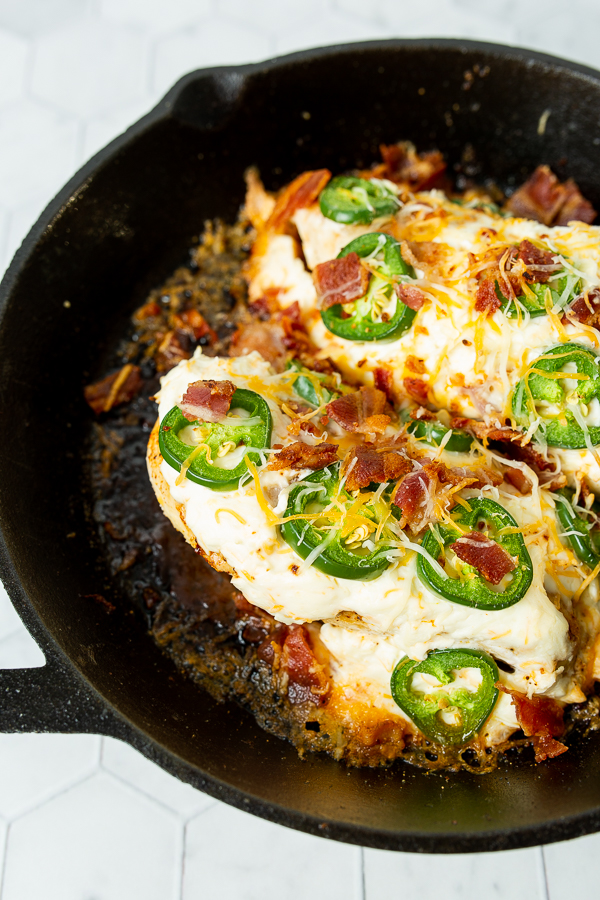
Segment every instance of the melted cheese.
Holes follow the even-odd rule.
[[[177,485],[178,473],[163,460],[160,469],[175,502],[181,505],[185,521],[204,551],[221,553],[234,571],[233,583],[249,601],[283,622],[342,621],[351,613],[358,633],[393,652],[395,662],[405,655],[422,660],[432,648],[469,647],[482,649],[516,668],[511,683],[526,693],[557,690],[560,696],[570,689],[568,678],[562,689],[557,687],[566,662],[574,656],[567,619],[549,598],[545,588],[547,543],[539,534],[526,538],[534,569],[533,583],[523,599],[510,608],[491,612],[465,607],[435,596],[416,576],[416,555],[408,554],[402,564],[390,567],[374,583],[333,578],[312,567],[300,571],[300,558],[281,538],[271,516],[260,503],[253,480],[235,491],[215,492],[187,479]],[[229,379],[239,387],[262,388],[273,415],[273,442],[286,443],[288,419],[270,397],[274,377],[267,363],[256,353],[236,359],[205,358],[198,350],[192,360],[182,362],[163,379],[159,398],[161,419],[180,399],[190,382],[201,379]],[[304,473],[264,471],[260,476],[261,491],[276,515],[284,513],[291,484]],[[528,499],[490,487],[483,493],[499,500],[525,529],[540,518],[540,510]],[[464,459],[453,453],[451,462],[458,463]],[[466,490],[464,496],[480,495]]]

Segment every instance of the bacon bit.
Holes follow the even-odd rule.
[[[392,502],[401,509],[403,516],[403,522],[410,525],[411,529],[416,533],[423,527],[428,512],[428,508],[431,504],[431,491],[432,481],[424,470],[407,474],[398,486]]]
[[[215,332],[208,324],[198,310],[191,308],[173,316],[173,323],[177,331],[188,335],[196,342],[205,337],[209,337],[209,343],[213,343],[217,341],[217,336]]]
[[[562,324],[566,324],[573,319],[583,324],[596,328],[600,325],[600,290],[596,287],[576,297],[569,307],[567,312],[562,319]]]
[[[310,644],[308,632],[303,626],[294,624],[289,627],[283,645],[281,659],[281,664],[289,677],[288,690],[288,698],[293,705],[300,705],[306,703],[311,703],[318,706],[324,703],[330,689],[329,680],[325,671],[325,667],[319,663]]]
[[[347,431],[355,433],[370,434],[384,432],[391,420],[391,416],[384,414],[387,404],[386,396],[384,392],[372,387],[363,386],[359,390],[344,395],[330,402],[326,408],[328,416]]]
[[[161,314],[161,307],[154,301],[150,301],[136,311],[134,318],[139,321]]]
[[[119,371],[107,376],[103,379],[84,388],[84,398],[96,415],[108,412],[114,407],[121,404],[130,402],[136,395],[142,387],[141,371],[139,367],[131,364],[126,364]]]
[[[394,402],[393,381],[393,373],[391,369],[386,366],[378,366],[373,370],[374,380],[374,388],[384,393],[391,404]]]
[[[330,443],[322,443],[314,446],[298,441],[289,445],[279,452],[271,457],[268,467],[271,470],[279,470],[288,468],[295,469],[311,468],[315,470],[323,468],[331,464],[337,460],[338,445]]]
[[[571,221],[582,221],[590,224],[596,218],[596,212],[588,201],[582,196],[576,183],[571,179],[562,185],[546,164],[537,167],[530,177],[512,196],[505,206],[513,215],[536,220],[546,225],[564,225]]]
[[[342,468],[342,475],[348,473],[345,485],[350,492],[366,487],[372,483],[382,483],[396,480],[412,470],[412,463],[401,449],[376,448],[373,444],[359,444],[350,451],[344,460]]]
[[[284,188],[277,198],[274,208],[266,224],[266,228],[273,231],[282,231],[297,210],[311,205],[317,198],[331,177],[331,172],[325,168],[320,170],[308,171],[300,175]]]
[[[519,469],[513,468],[509,468],[504,474],[504,480],[506,481],[518,490],[521,494],[526,495],[530,494],[532,490],[532,484],[529,478]]]
[[[357,254],[353,252],[344,257],[331,260],[317,265],[314,270],[313,276],[320,309],[327,309],[334,305],[351,303],[364,295],[368,287],[369,279],[369,272],[361,263]]]
[[[428,275],[436,277],[443,277],[446,269],[454,254],[453,249],[444,243],[433,241],[405,241],[401,242],[401,252],[404,259],[413,266],[423,269]]]
[[[473,531],[457,539],[450,547],[455,553],[458,558],[477,569],[486,581],[495,585],[499,584],[505,576],[516,568],[516,564],[507,552],[497,543],[479,532]]]
[[[404,388],[408,396],[413,399],[421,405],[428,403],[428,388],[426,384],[422,379],[410,377],[405,377],[403,380]]]
[[[215,423],[223,420],[229,411],[232,397],[236,389],[235,385],[229,381],[201,380],[191,383],[188,387],[181,401],[178,405],[185,418],[191,421],[199,420],[203,422]]]
[[[501,300],[497,296],[495,287],[496,281],[495,273],[490,277],[486,271],[479,281],[476,296],[476,300],[474,308],[476,313],[484,313],[489,316],[494,314],[502,305]]]
[[[525,735],[533,738],[536,762],[541,762],[548,758],[553,758],[567,751],[567,746],[553,739],[564,734],[563,709],[558,702],[551,698],[536,696],[530,698],[518,691],[511,689],[497,681],[496,688],[511,696],[512,702],[515,707],[517,719]]]
[[[555,466],[553,462],[549,461],[530,444],[523,443],[526,439],[524,434],[511,428],[490,426],[481,421],[462,417],[453,417],[450,423],[450,427],[465,430],[486,444],[491,441],[502,444],[501,452],[510,459],[523,462],[530,466],[536,473],[553,470]]]
[[[400,300],[408,307],[413,310],[416,311],[420,310],[424,305],[426,298],[422,291],[411,285],[400,283],[394,286],[395,291]]]
[[[446,169],[446,164],[441,153],[437,151],[417,153],[413,144],[409,142],[400,142],[390,145],[380,145],[380,150],[383,160],[383,166],[377,167],[373,173],[384,177],[413,191],[428,190],[440,185]]]
[[[522,240],[518,248],[518,253],[516,258],[524,263],[528,270],[525,277],[528,282],[547,283],[552,275],[552,268],[556,271],[560,270],[560,264],[554,263],[554,255],[552,252],[543,250],[536,247],[528,240]]]
[[[486,486],[497,486],[502,483],[503,477],[499,472],[482,465],[483,466],[465,467],[452,467],[451,471],[458,477],[461,477],[470,481],[469,487],[476,489],[480,489]]]
[[[278,299],[281,293],[280,288],[267,288],[263,296],[252,302],[247,306],[252,315],[263,321],[268,321],[274,315],[281,310]]]
[[[191,351],[183,346],[181,340],[182,336],[173,331],[169,331],[163,339],[158,349],[155,360],[158,371],[164,373],[175,367],[180,362],[191,357]]]
[[[426,368],[423,359],[416,357],[412,355],[408,355],[406,361],[406,365],[408,369],[417,374],[426,374]]]

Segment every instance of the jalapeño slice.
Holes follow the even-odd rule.
[[[391,690],[394,701],[430,741],[442,745],[462,745],[474,738],[489,717],[498,696],[498,690],[495,686],[499,679],[498,667],[492,658],[484,652],[467,649],[441,649],[429,652],[425,660],[418,662],[405,657],[395,667],[391,679]],[[474,690],[461,686],[445,690],[457,680],[457,672],[475,668],[480,674],[479,681]],[[412,685],[417,675],[433,677],[440,685],[429,688],[426,678],[421,681],[421,690]]]
[[[280,526],[282,537],[303,560],[323,544],[322,551],[311,561],[315,568],[331,576],[344,579],[368,581],[378,577],[391,564],[385,554],[385,547],[377,550],[364,549],[360,538],[354,539],[364,522],[376,524],[374,512],[367,507],[346,521],[335,522],[324,515],[322,523],[317,515],[335,499],[336,509],[356,506],[356,500],[340,486],[340,463],[314,473],[298,482],[290,492],[284,519],[291,517]]]
[[[229,414],[219,423],[190,422],[177,406],[173,407],[162,420],[159,431],[159,445],[162,456],[175,470],[180,471],[183,465],[188,464],[185,474],[188,479],[216,491],[234,490],[238,485],[241,477],[249,471],[244,458],[246,454],[254,464],[260,464],[260,455],[256,450],[269,447],[272,427],[271,414],[267,403],[261,396],[253,391],[239,388],[233,394]]]
[[[473,437],[463,430],[457,429],[450,429],[443,425],[437,418],[431,419],[412,419],[409,411],[407,410],[401,413],[402,420],[408,423],[407,431],[418,439],[434,446],[439,446],[450,430],[451,436],[444,445],[444,449],[453,452],[467,452],[471,449],[473,442]]]
[[[485,610],[500,610],[515,604],[525,595],[531,584],[533,576],[533,565],[521,533],[502,534],[503,530],[518,527],[513,517],[498,503],[490,499],[468,498],[469,511],[460,506],[454,510],[455,521],[463,528],[479,532],[499,544],[516,562],[516,568],[503,579],[504,587],[492,585],[482,577],[476,568],[458,560],[456,564],[456,574],[451,574],[446,566],[447,577],[443,577],[427,558],[420,554],[417,561],[417,574],[422,583],[440,597],[459,604]],[[426,533],[421,545],[434,560],[445,559],[445,548],[463,534],[462,530],[439,524],[436,529]]]
[[[588,347],[574,343],[564,343],[550,349],[532,363],[527,373],[515,387],[512,397],[512,410],[518,424],[527,429],[536,422],[537,428],[534,437],[552,446],[563,448],[580,449],[600,444],[600,357]]]
[[[370,224],[375,218],[395,214],[400,204],[395,194],[385,181],[377,179],[369,180],[355,177],[339,176],[332,179],[321,193],[319,202],[321,211],[324,216],[339,223],[348,224]]]
[[[573,491],[562,490],[555,495],[557,517],[562,529],[566,534],[565,538],[569,543],[575,555],[593,571],[600,562],[600,531],[598,527],[598,519],[599,505],[596,501],[592,507],[595,517],[595,521],[589,521],[573,507]]]
[[[408,307],[397,296],[393,286],[404,276],[415,277],[414,270],[402,258],[399,242],[389,235],[380,233],[371,233],[357,238],[343,248],[337,258],[342,258],[353,252],[363,259],[368,258],[373,271],[370,278],[366,294],[350,304],[337,304],[321,311],[321,317],[327,329],[337,336],[352,341],[374,341],[395,339],[405,333],[412,325],[416,312]]]

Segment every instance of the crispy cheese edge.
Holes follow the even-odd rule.
[[[195,550],[200,553],[215,570],[233,575],[237,574],[226,561],[222,554],[218,552],[207,552],[199,544],[195,536],[187,524],[185,518],[185,507],[174,500],[170,492],[169,486],[161,472],[161,465],[163,458],[160,451],[158,437],[160,423],[158,419],[150,435],[148,444],[146,461],[151,484],[163,512],[172,524]]]

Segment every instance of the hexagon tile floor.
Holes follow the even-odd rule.
[[[92,736],[0,735],[1,900],[253,900],[257,898],[373,900],[384,896],[431,900],[442,891],[448,900],[472,900],[481,896],[522,900],[561,900],[568,895],[594,896],[599,835],[545,848],[493,854],[424,857],[355,848],[296,833],[238,812],[182,784],[118,741]],[[85,159],[150,108],[182,73],[208,65],[247,62],[313,45],[391,36],[460,36],[525,45],[600,66],[600,3],[589,0],[430,0],[419,8],[406,0],[95,0],[0,0],[0,273],[45,204]],[[0,669],[43,665],[43,657],[17,617],[0,586]],[[232,836],[240,836],[233,860],[230,854]]]

